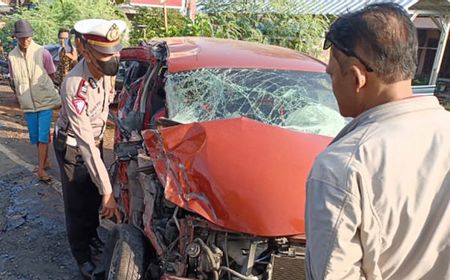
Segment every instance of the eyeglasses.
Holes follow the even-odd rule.
[[[373,72],[373,68],[371,67],[361,58],[352,50],[343,46],[331,37],[330,33],[327,33],[326,35],[324,44],[323,49],[326,50],[333,46],[335,47],[346,55],[346,56],[353,57],[357,58],[366,68],[368,72]]]

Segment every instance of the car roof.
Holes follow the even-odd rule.
[[[172,73],[182,72],[204,68],[223,68],[268,69],[287,70],[313,72],[319,72],[324,73],[326,68],[326,64],[312,57],[290,49],[257,43],[227,39],[223,39],[200,37],[174,37],[160,39],[166,41],[169,48],[168,71]],[[144,54],[138,54],[140,49],[145,49],[145,47],[131,48],[129,52],[125,49],[123,59],[129,59],[131,55],[143,58],[148,56]]]
[[[294,70],[320,72],[325,72],[325,64],[313,58],[290,49],[250,42],[226,39],[209,38],[199,37],[181,37],[166,39],[170,51],[169,62],[169,72],[179,72],[203,68],[250,68],[267,69]]]

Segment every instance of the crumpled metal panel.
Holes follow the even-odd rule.
[[[212,121],[144,131],[144,141],[159,177],[165,187],[165,197],[173,203],[187,210],[197,213],[216,225],[231,230],[261,236],[283,236],[304,234],[305,183],[308,173],[317,154],[325,148],[332,139],[328,137],[292,131],[243,118]]]

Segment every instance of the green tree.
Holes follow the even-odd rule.
[[[14,23],[18,19],[28,19],[33,27],[33,38],[36,42],[43,45],[57,42],[57,32],[60,27],[72,28],[75,22],[82,19],[92,18],[115,19],[122,19],[127,21],[125,14],[116,7],[111,0],[55,0],[53,1],[39,0],[34,2],[36,7],[32,9],[22,8],[8,18],[6,26],[0,30],[0,37],[3,41],[10,42]]]
[[[329,26],[330,20],[328,17],[308,14],[299,15],[292,12],[300,5],[305,5],[302,0],[273,0],[269,1],[247,0],[231,0],[225,1],[201,0],[199,3],[200,10],[209,15],[213,26],[220,31],[214,34],[222,38],[222,29],[227,29],[227,24],[232,26],[235,24],[241,28],[236,39],[255,41],[295,49],[316,56],[322,52],[322,42],[325,32]],[[226,23],[223,22],[224,14],[228,15]]]
[[[175,10],[169,10],[168,30],[166,31],[164,25],[164,15],[162,9],[140,9],[133,21],[133,28],[130,35],[130,40],[133,44],[156,37],[183,36],[201,36],[234,39],[252,41],[281,46],[290,48],[304,52],[317,57],[322,51],[322,42],[325,32],[329,25],[329,18],[322,16],[293,14],[292,10],[303,0],[272,0],[269,6],[265,1],[237,0],[218,1],[214,0],[202,0],[198,2],[200,12],[196,15],[195,23]]]
[[[130,34],[130,44],[135,45],[142,41],[146,41],[153,38],[166,37],[195,35],[193,31],[193,23],[189,18],[184,16],[176,10],[168,9],[168,27],[166,31],[165,27],[163,9],[153,9],[141,8],[134,17],[132,23],[132,28]]]

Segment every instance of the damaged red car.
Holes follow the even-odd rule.
[[[241,41],[186,37],[152,41],[137,47],[124,49],[121,53],[122,66],[126,69],[118,104],[115,146],[116,164],[113,174],[116,195],[120,201],[125,223],[113,226],[111,240],[107,247],[109,259],[108,279],[164,279],[168,280],[209,279],[283,280],[304,279],[305,226],[304,215],[306,178],[316,155],[328,145],[332,138],[347,122],[339,113],[325,65],[320,61],[289,49]]]

